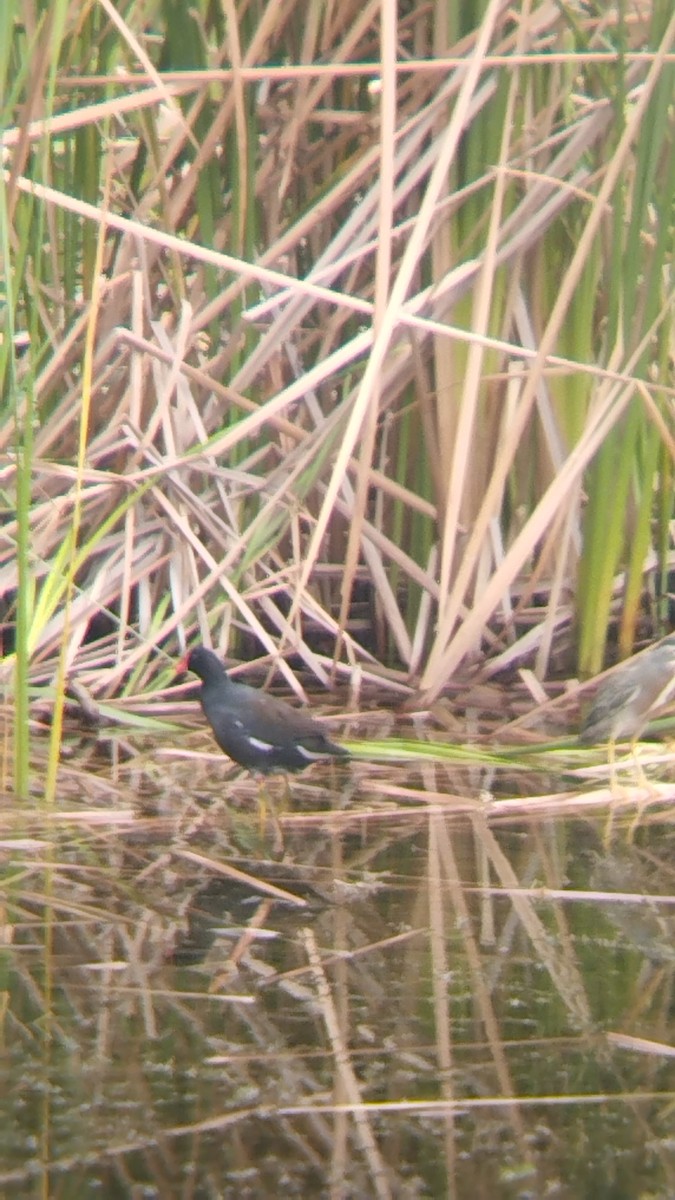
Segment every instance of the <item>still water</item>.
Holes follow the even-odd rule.
[[[648,806],[630,839],[621,807],[608,827],[606,806],[583,803],[598,784],[528,768],[428,763],[331,765],[260,787],[221,756],[208,755],[202,734],[180,748],[96,742],[64,762],[57,807],[45,813],[36,794],[29,806],[6,801],[0,826],[1,924],[0,1190],[3,1196],[178,1198],[336,1197],[564,1198],[675,1197],[675,999],[675,829],[667,802]]]

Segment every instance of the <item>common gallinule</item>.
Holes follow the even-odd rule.
[[[251,771],[260,773],[300,771],[314,762],[334,757],[349,757],[349,751],[328,740],[319,722],[281,700],[249,686],[232,681],[216,654],[200,645],[184,656],[178,664],[178,671],[192,671],[201,679],[200,700],[202,708],[219,746],[230,758]]]

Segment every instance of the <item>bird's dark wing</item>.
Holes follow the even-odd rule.
[[[297,741],[310,748],[320,749],[328,740],[321,725],[315,719],[274,696],[251,689],[247,706],[247,717],[253,717],[252,724],[259,722],[264,729],[264,739],[276,745],[286,745],[290,741]]]
[[[640,678],[638,671],[626,670],[622,676],[618,674],[608,679],[605,686],[601,686],[583,723],[580,735],[582,741],[589,743],[624,737],[637,737],[647,723],[654,709],[665,702],[675,687],[675,678],[671,680]]]
[[[625,732],[631,733],[631,729],[623,730],[632,702],[638,697],[640,689],[638,684],[629,680],[624,680],[620,689],[600,689],[584,719],[579,736],[581,741],[589,744],[611,740],[621,736]]]
[[[291,706],[282,700],[244,684],[232,684],[225,695],[206,690],[202,692],[202,701],[206,715],[222,748],[230,754],[234,739],[239,742],[247,738],[255,745],[278,749],[287,749],[294,744],[302,744],[313,755],[340,753],[340,749],[331,743],[320,724],[307,714]]]

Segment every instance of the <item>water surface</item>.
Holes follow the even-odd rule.
[[[220,755],[207,755],[202,731],[180,745],[98,740],[74,747],[62,770],[57,807],[45,812],[36,794],[26,806],[7,801],[0,829],[3,905],[0,1185],[9,1196],[306,1197],[624,1197],[673,1195],[675,877],[673,824],[667,803],[647,807],[630,842],[621,805],[608,832],[606,806],[584,808],[583,795],[594,787],[562,771],[430,763],[329,765],[267,787],[267,794]],[[538,801],[569,789],[569,806]]]

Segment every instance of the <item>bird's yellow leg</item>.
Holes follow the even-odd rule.
[[[657,789],[653,788],[641,765],[637,752],[637,739],[631,740],[631,750],[636,770],[636,776],[640,786],[644,789],[647,794],[643,797],[639,798],[636,805],[636,813],[628,829],[627,840],[629,844],[632,843],[636,830],[641,821],[644,810],[648,805],[650,797],[658,794]]]
[[[266,781],[264,777],[260,779],[258,795],[259,827],[261,841],[264,841],[268,814],[273,836],[272,841],[274,852],[280,855],[284,852],[284,844],[283,835],[275,803],[268,791]]]
[[[608,746],[608,758],[610,787],[611,795],[607,819],[603,836],[603,848],[609,849],[612,839],[615,814],[615,807],[617,800],[621,798],[623,791],[617,777],[616,758],[616,745],[614,737],[609,739]]]
[[[632,738],[630,745],[630,751],[633,761],[635,769],[635,776],[640,786],[648,790],[650,789],[650,785],[639,758],[637,747],[637,738]]]
[[[284,775],[284,788],[283,795],[277,809],[277,811],[283,814],[290,808],[291,794],[289,776],[286,772]]]
[[[616,762],[616,749],[614,740],[610,740],[608,744],[608,760],[610,768],[610,786],[612,794],[608,816],[603,839],[603,846],[608,849],[612,840],[616,801],[625,794],[625,790],[618,781]],[[640,762],[637,747],[637,740],[635,736],[630,743],[630,756],[633,762],[635,780],[639,787],[648,793],[652,791],[649,781]],[[628,829],[627,840],[630,845],[632,841],[636,830],[640,823],[644,809],[650,800],[648,795],[638,799],[636,803],[636,813]]]
[[[259,778],[258,794],[257,798],[259,825],[259,834],[262,841],[264,837],[267,815],[268,803],[268,795],[266,783],[264,778]]]

